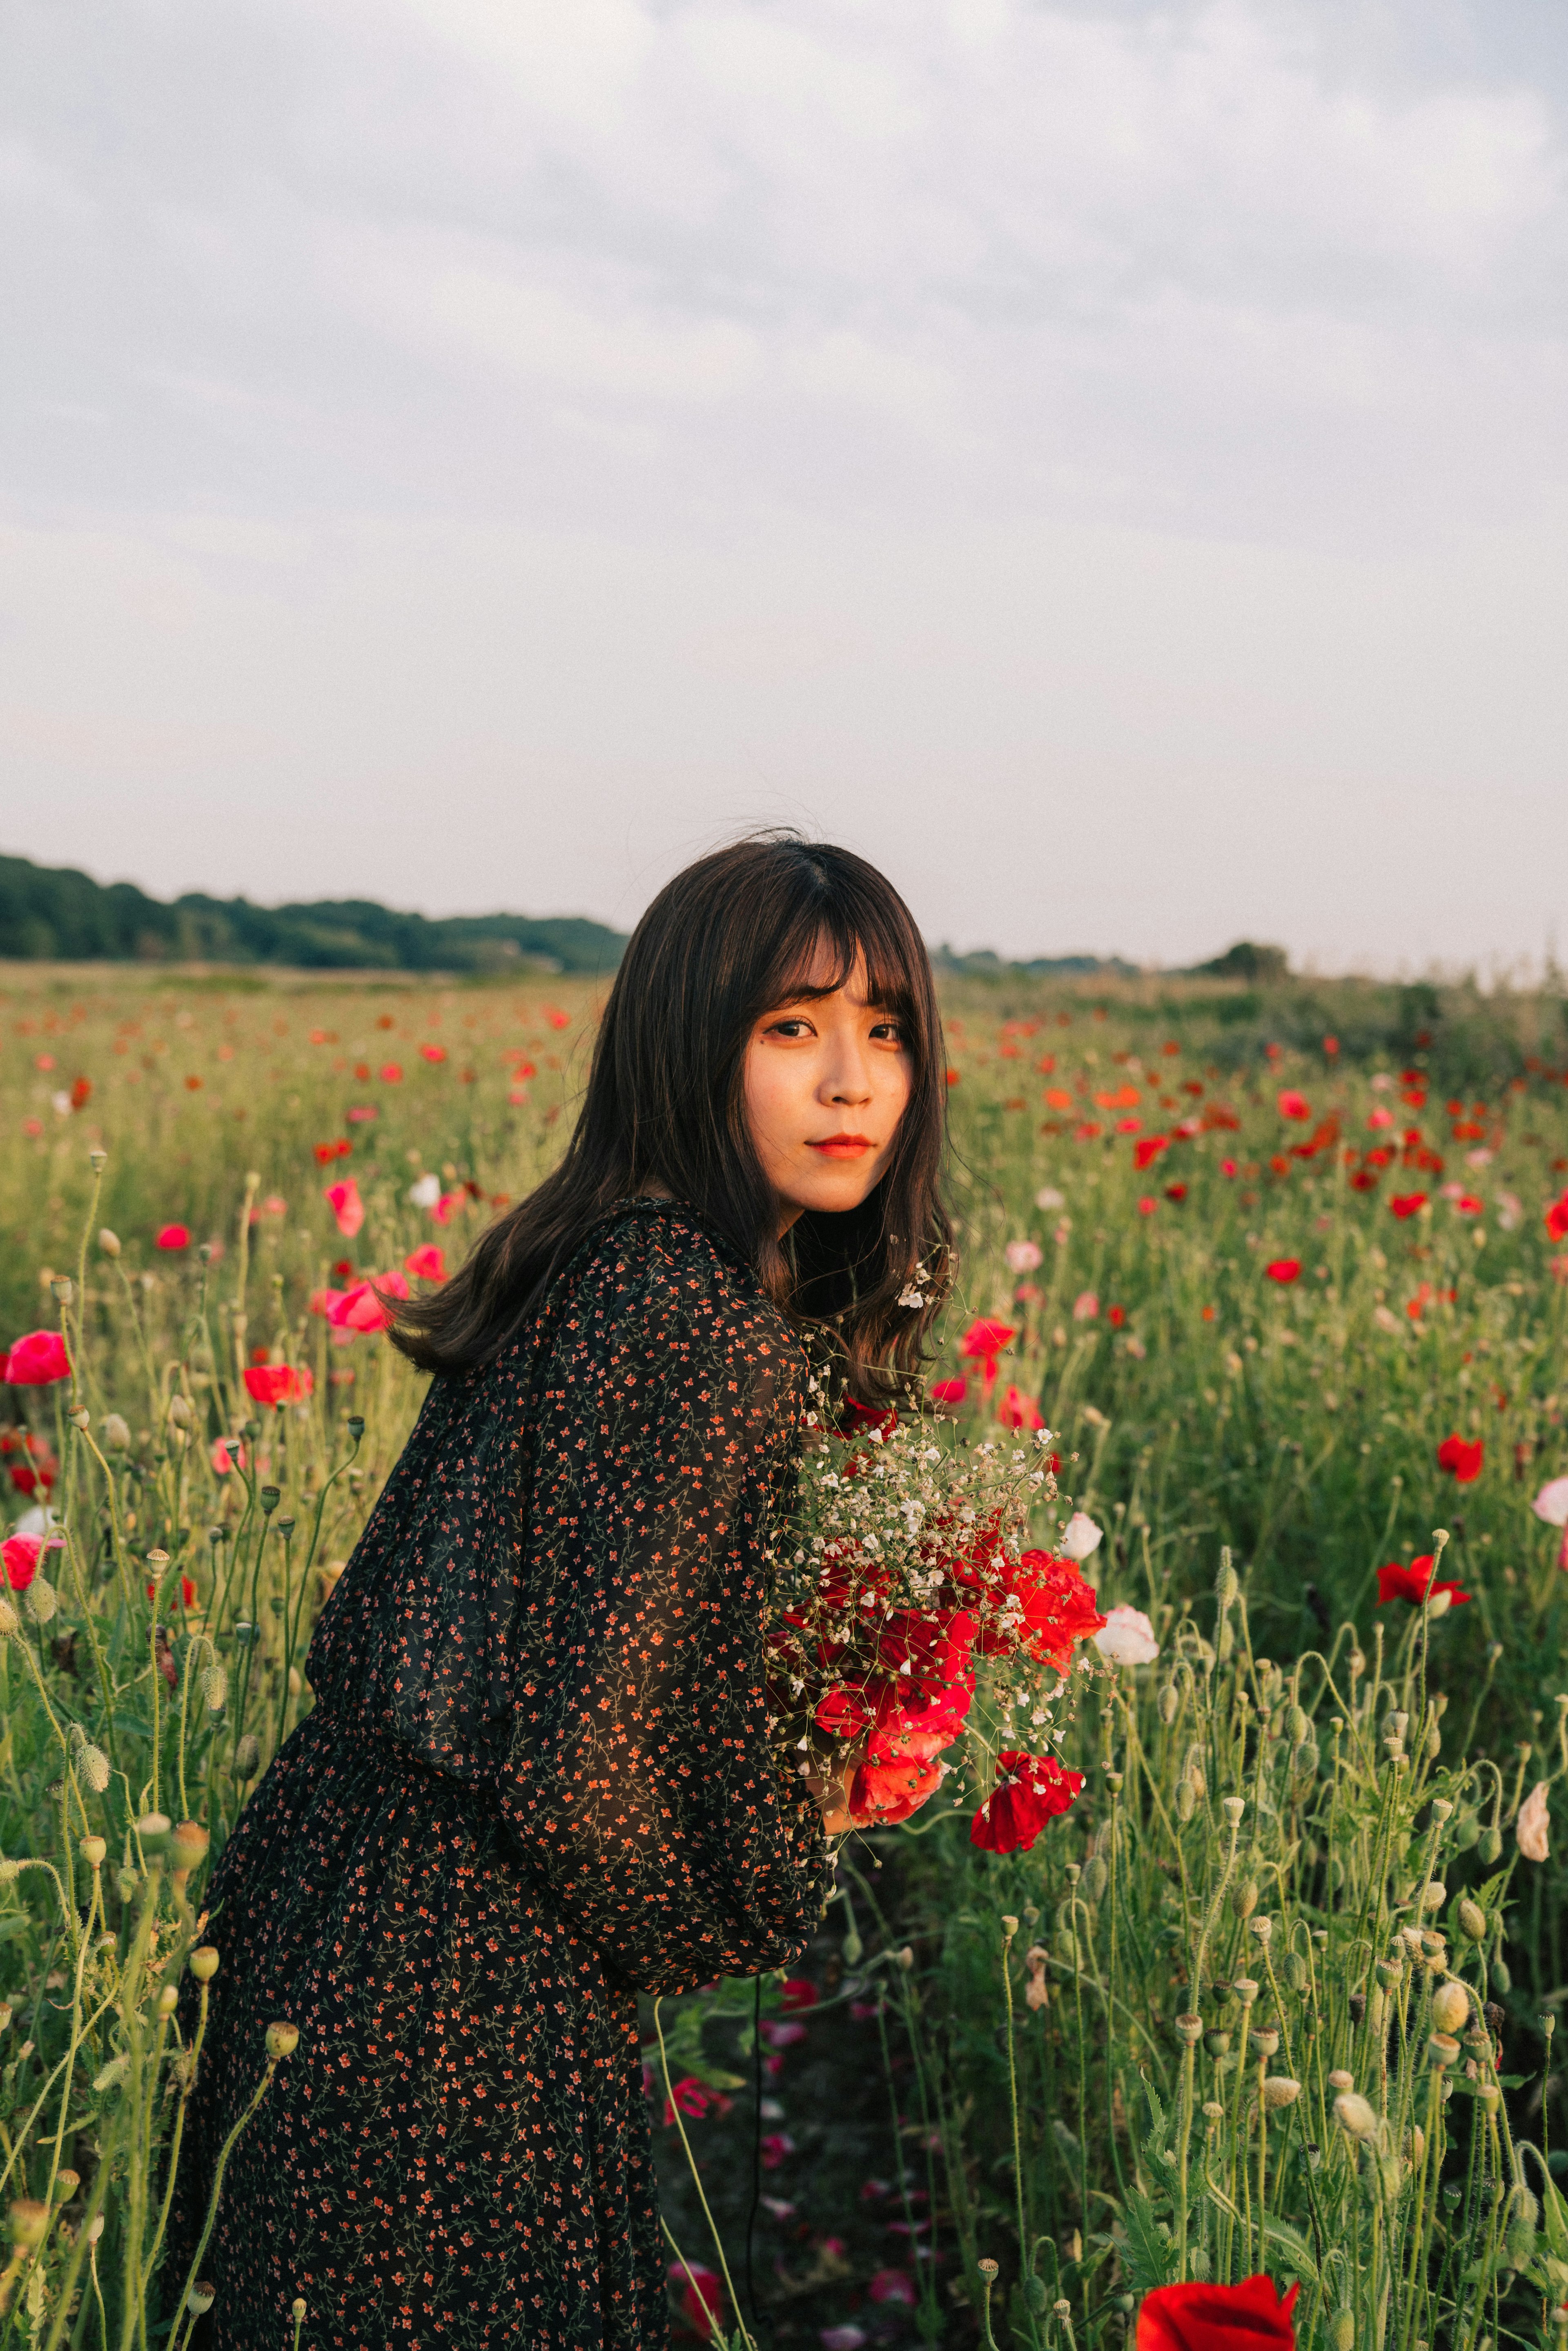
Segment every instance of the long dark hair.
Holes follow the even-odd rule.
[[[581,1110],[562,1162],[530,1196],[488,1228],[458,1274],[431,1297],[397,1305],[393,1343],[424,1370],[457,1374],[490,1361],[518,1335],[591,1222],[615,1203],[653,1185],[703,1212],[786,1312],[827,1332],[852,1394],[879,1402],[901,1387],[924,1360],[923,1340],[950,1279],[951,1228],[940,1193],[946,1146],[946,1062],[930,964],[912,914],[887,880],[862,858],[837,847],[772,834],[744,840],[701,859],[673,879],[650,904],[630,942],[604,1008]],[[744,1061],[753,1025],[771,1006],[831,993],[845,982],[862,956],[871,1000],[903,1023],[912,1059],[912,1088],[885,1173],[859,1208],[841,1215],[804,1213],[780,1243],[776,1200],[754,1149],[744,1111]],[[824,943],[836,959],[834,975],[814,987],[805,984]]]

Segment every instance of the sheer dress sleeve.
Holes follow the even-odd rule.
[[[815,1927],[826,1882],[821,1813],[772,1755],[766,1741],[763,1659],[769,1531],[794,1479],[802,1358],[787,1323],[694,1225],[639,1216],[604,1244],[566,1301],[534,1385],[530,1489],[516,1642],[513,1726],[499,1798],[531,1873],[571,1925],[596,1943],[624,1982],[653,1993],[683,1989],[722,1973],[750,1975],[795,1958]]]

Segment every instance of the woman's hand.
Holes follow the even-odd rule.
[[[805,1774],[806,1786],[822,1812],[825,1833],[830,1836],[842,1834],[860,1824],[850,1812],[848,1792],[864,1758],[865,1747],[863,1742],[847,1754],[835,1776],[826,1776],[811,1771]]]

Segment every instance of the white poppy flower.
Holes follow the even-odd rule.
[[[1521,1855],[1534,1862],[1543,1862],[1549,1858],[1549,1839],[1548,1783],[1543,1780],[1537,1783],[1521,1808],[1516,1825],[1516,1837]]]
[[[443,1187],[440,1177],[434,1172],[426,1172],[419,1176],[408,1190],[407,1197],[412,1204],[422,1208],[434,1208],[441,1199]]]
[[[1160,1654],[1160,1646],[1155,1638],[1150,1619],[1144,1612],[1126,1604],[1118,1604],[1108,1611],[1105,1624],[1093,1636],[1096,1647],[1111,1663],[1134,1666],[1150,1663]]]
[[[1544,1483],[1534,1499],[1531,1506],[1534,1515],[1546,1523],[1560,1528],[1568,1527],[1568,1476],[1563,1476]]]
[[[1060,1540],[1060,1549],[1065,1555],[1081,1563],[1091,1556],[1103,1541],[1103,1529],[1081,1510],[1075,1510],[1071,1516]]]

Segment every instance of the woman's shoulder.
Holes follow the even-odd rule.
[[[618,1352],[693,1348],[737,1358],[804,1365],[804,1349],[795,1327],[767,1295],[756,1273],[707,1216],[686,1202],[646,1196],[618,1203],[585,1238],[563,1280],[560,1338],[569,1345],[591,1339]]]

